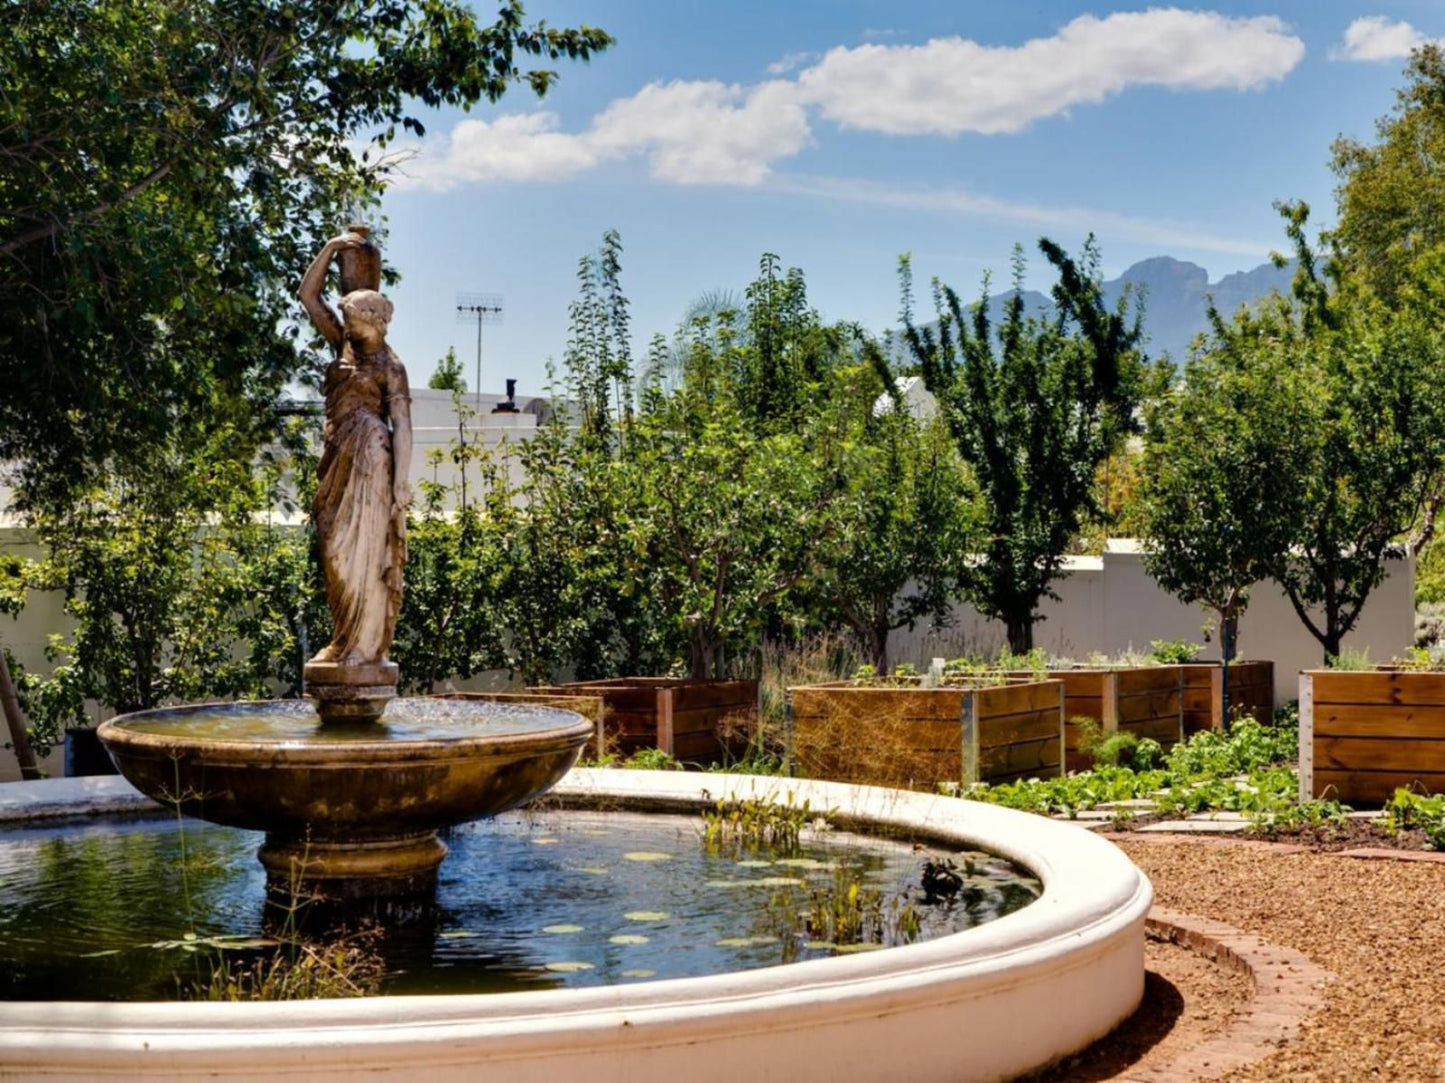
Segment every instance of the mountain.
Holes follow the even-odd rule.
[[[1220,312],[1228,316],[1242,305],[1255,303],[1273,291],[1288,292],[1293,272],[1292,263],[1280,269],[1268,262],[1248,271],[1232,273],[1211,284],[1206,269],[1196,264],[1161,255],[1140,261],[1103,285],[1108,303],[1115,304],[1127,285],[1144,292],[1146,350],[1153,358],[1167,353],[1177,366],[1186,357],[1191,340],[1207,328],[1207,310],[1210,297]],[[1051,309],[1051,299],[1037,291],[1025,290],[1022,296],[1030,312]],[[989,296],[989,310],[996,327],[1012,291]]]

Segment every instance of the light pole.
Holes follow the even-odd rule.
[[[481,375],[482,326],[486,323],[501,323],[503,311],[503,297],[499,294],[469,293],[457,293],[456,299],[457,322],[476,324],[477,336],[476,371],[476,382],[475,391],[477,408],[480,412]]]

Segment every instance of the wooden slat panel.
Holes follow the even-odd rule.
[[[795,714],[819,715],[836,712],[857,718],[870,717],[882,719],[908,718],[955,719],[959,717],[962,691],[945,689],[931,690],[858,688],[823,689],[816,687],[800,687],[791,690]]]
[[[1320,704],[1315,708],[1315,731],[1318,736],[1417,738],[1445,740],[1445,706],[1400,706]]]
[[[1317,704],[1380,704],[1435,705],[1445,704],[1445,673],[1415,673],[1312,671]]]
[[[980,774],[986,781],[998,775],[1008,775],[1023,772],[1038,773],[1042,772],[1057,773],[1059,761],[1059,741],[1056,737],[980,751]]]
[[[1059,701],[1059,685],[1050,681],[979,689],[976,694],[980,719],[1042,709],[1050,707],[1057,708]]]
[[[728,680],[705,684],[686,684],[678,686],[674,691],[674,713],[688,710],[722,707],[737,708],[748,708],[756,705],[758,690],[757,681]]]
[[[1445,772],[1445,740],[1427,740],[1333,737],[1323,737],[1316,731],[1314,748],[1316,769],[1327,768],[1346,770],[1372,770]]]
[[[1180,698],[1176,690],[1171,692],[1123,696],[1118,697],[1116,718],[1121,728],[1130,723],[1171,716],[1177,719],[1180,709]]]
[[[1054,670],[1049,672],[1049,678],[1064,681],[1066,698],[1082,697],[1102,697],[1106,674],[1100,671],[1082,670]]]
[[[1180,722],[1176,715],[1162,719],[1135,722],[1120,726],[1120,732],[1132,733],[1141,740],[1147,738],[1155,740],[1166,748],[1180,741]]]
[[[722,759],[725,748],[716,735],[711,732],[686,735],[674,735],[674,746],[672,754],[678,759],[686,763],[707,763]]]
[[[1317,767],[1315,771],[1313,792],[1315,797],[1329,797],[1357,807],[1378,806],[1388,801],[1398,787],[1412,787],[1430,793],[1445,793],[1445,773],[1381,771],[1377,772],[1351,771]]]
[[[679,713],[674,707],[672,720],[674,736],[705,731],[711,733],[716,733],[720,725],[725,725],[735,728],[741,727],[748,728],[756,722],[756,711],[750,707],[733,709],[725,708],[694,709]]]
[[[987,719],[979,728],[979,749],[986,749],[1051,737],[1057,739],[1059,732],[1059,714],[1057,708]]]
[[[1176,665],[1165,665],[1152,667],[1122,668],[1115,670],[1118,692],[1120,697],[1177,690],[1180,680],[1180,667]]]

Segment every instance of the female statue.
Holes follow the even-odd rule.
[[[393,305],[380,292],[379,255],[360,229],[352,232],[329,240],[303,277],[299,296],[309,316],[337,353],[324,373],[325,419],[313,518],[319,536],[326,592],[334,630],[332,641],[307,666],[309,680],[325,681],[324,672],[355,667],[395,671],[386,661],[401,602],[412,439],[409,390],[405,369],[385,342]],[[339,316],[320,297],[332,260],[341,262],[343,294]],[[395,684],[391,680],[372,678],[358,683]]]

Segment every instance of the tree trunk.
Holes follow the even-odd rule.
[[[1030,613],[1022,618],[1010,617],[1005,620],[1009,651],[1017,655],[1025,654],[1033,649],[1033,636],[1032,631],[1034,622]]]
[[[1221,614],[1220,628],[1221,632],[1222,673],[1221,686],[1221,721],[1227,732],[1231,719],[1230,668],[1236,653],[1238,615],[1232,611]]]
[[[3,649],[0,649],[0,710],[5,716],[13,748],[24,780],[37,780],[43,777],[28,738],[28,721],[20,706]]]

